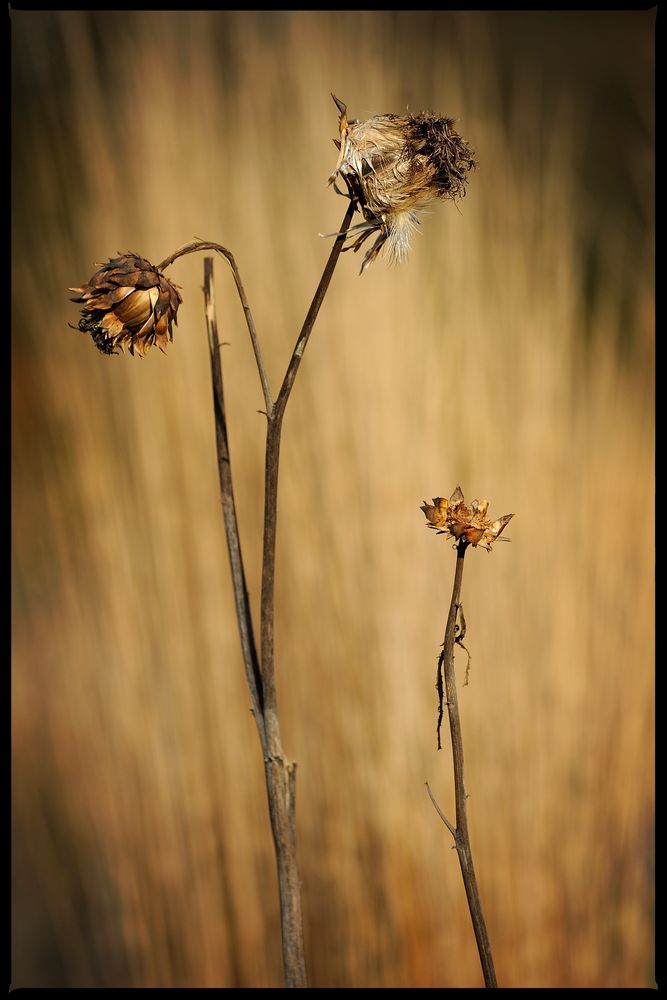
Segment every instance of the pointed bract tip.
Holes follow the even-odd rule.
[[[345,115],[347,108],[346,104],[336,97],[336,95],[331,92],[331,96],[339,111],[341,115]]]

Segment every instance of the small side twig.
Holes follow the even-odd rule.
[[[458,856],[486,987],[496,988],[497,984],[492,954],[473,863],[467,819],[462,732],[458,704],[454,666],[454,648],[457,636],[457,612],[459,607],[465,553],[469,543],[464,538],[457,542],[457,557],[454,584],[445,633],[443,650],[440,656],[438,677],[440,698],[440,714],[438,724],[438,748],[440,748],[439,732],[442,715],[442,677],[444,673],[444,686],[451,733],[455,790],[456,827],[448,820],[438,805],[427,782],[428,793],[437,812],[453,837]]]
[[[452,825],[439,806],[432,792],[428,782],[425,782],[426,788],[432,803],[442,821],[447,827],[456,841],[456,828]]]
[[[467,659],[465,675],[463,686],[468,686],[469,680],[471,657],[470,653],[463,640],[465,639],[467,627],[463,609],[463,604],[459,603],[457,609],[457,613],[459,621],[455,628],[456,633],[455,638],[455,643],[461,647],[467,653]]]

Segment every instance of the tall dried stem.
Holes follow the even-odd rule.
[[[274,600],[279,462],[283,419],[286,407],[301,360],[341,252],[354,209],[350,202],[341,227],[341,235],[336,239],[296,344],[275,404],[267,414],[264,527],[261,602],[261,661],[264,701],[263,717],[266,730],[265,766],[271,821],[278,867],[283,935],[283,952],[287,986],[306,986],[300,886],[296,848],[296,764],[288,762],[283,753],[278,715],[274,661]]]
[[[267,422],[265,480],[265,501],[260,633],[262,658],[258,657],[244,568],[234,499],[219,342],[215,306],[212,258],[206,258],[204,266],[204,297],[211,366],[220,488],[241,646],[252,708],[262,748],[270,818],[278,873],[285,985],[289,988],[305,988],[307,984],[304,949],[301,891],[297,855],[296,812],[296,763],[288,761],[283,753],[276,691],[274,649],[274,603],[279,459],[284,413],[305,349],[343,247],[354,209],[350,202],[288,365],[278,397],[273,401],[251,312],[233,255],[219,244],[196,240],[167,257],[157,268],[160,272],[180,256],[201,250],[214,250],[225,258],[231,267],[251,338],[265,401]]]
[[[452,825],[438,805],[427,782],[428,793],[440,817],[452,835],[458,855],[486,988],[496,988],[497,984],[492,954],[473,863],[467,816],[462,731],[458,705],[454,664],[454,653],[457,631],[457,615],[459,609],[465,553],[469,543],[462,538],[457,545],[457,555],[454,584],[447,620],[443,647],[438,666],[438,683],[440,684],[440,670],[444,671],[445,693],[451,733],[455,791],[456,825]]]

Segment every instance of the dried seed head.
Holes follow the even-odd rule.
[[[182,299],[175,285],[171,282],[147,260],[135,254],[120,254],[101,266],[83,287],[69,289],[79,294],[72,301],[82,304],[78,330],[91,335],[95,344],[102,353],[113,354],[128,347],[131,354],[137,353],[144,356],[155,343],[164,351],[172,336],[172,324],[177,322],[176,315]]]
[[[486,515],[489,504],[488,500],[478,501],[474,499],[468,507],[465,502],[462,490],[458,486],[450,499],[434,498],[432,506],[425,501],[420,509],[424,512],[429,527],[475,547],[479,545],[489,551],[508,523],[514,515],[508,514],[492,522]]]
[[[469,171],[476,166],[472,150],[454,128],[454,120],[426,113],[403,116],[391,114],[376,116],[362,122],[348,120],[346,105],[332,95],[340,113],[339,122],[340,140],[333,140],[340,151],[337,165],[328,182],[334,185],[339,175],[344,179],[350,195],[367,221],[349,231],[354,242],[345,248],[357,251],[372,232],[379,231],[375,242],[364,258],[362,272],[375,258],[385,243],[393,261],[401,261],[407,256],[411,233],[418,224],[421,211],[434,199],[456,199],[465,196]]]

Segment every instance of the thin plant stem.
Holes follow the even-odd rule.
[[[253,712],[257,726],[264,760],[265,778],[278,875],[285,985],[289,988],[307,987],[301,912],[300,883],[297,865],[295,807],[296,765],[286,762],[280,750],[280,734],[275,706],[271,716],[271,736],[267,729],[264,683],[257,652],[241,552],[241,547],[234,501],[219,341],[215,311],[212,258],[206,258],[204,264],[204,291],[213,388],[218,464],[223,511],[241,645]]]
[[[274,662],[274,598],[279,456],[284,412],[307,344],[342,250],[355,207],[351,200],[295,346],[277,400],[273,401],[253,319],[236,263],[230,251],[216,243],[197,240],[177,250],[157,266],[160,272],[184,254],[210,249],[224,256],[232,270],[254,351],[266,408],[267,426],[265,480],[265,503],[261,611],[261,660],[258,656],[244,569],[234,499],[214,291],[212,258],[206,258],[204,264],[204,296],[211,365],[220,487],[237,617],[246,677],[263,753],[269,810],[278,873],[285,985],[289,988],[307,988],[303,934],[300,881],[297,860],[296,819],[296,763],[287,761],[283,753],[278,715]]]
[[[206,321],[209,344],[215,418],[216,442],[220,486],[227,543],[242,652],[253,712],[258,728],[263,750],[266,742],[263,711],[263,696],[261,674],[257,652],[243,561],[234,497],[223,386],[222,370],[216,313],[213,277],[213,258],[204,258],[204,293]]]
[[[444,642],[439,664],[444,671],[445,689],[451,736],[455,791],[456,825],[450,823],[438,805],[427,782],[428,793],[438,814],[452,835],[458,856],[486,988],[498,988],[492,954],[473,863],[467,818],[462,731],[459,712],[454,665],[454,655],[457,615],[459,607],[465,554],[468,544],[463,538],[457,545],[457,555],[454,584],[447,620]]]
[[[261,659],[266,735],[265,768],[269,796],[270,816],[277,857],[280,890],[284,961],[287,987],[306,987],[300,884],[296,848],[296,763],[287,761],[283,754],[278,716],[274,662],[274,598],[279,460],[283,417],[289,396],[306,346],[338,260],[355,207],[350,202],[341,229],[341,235],[336,239],[291,358],[275,405],[267,414],[263,559],[261,598]]]
[[[276,701],[274,675],[274,602],[278,483],[282,422],[285,410],[303,355],[343,246],[354,211],[354,204],[351,200],[334,244],[297,341],[275,404],[268,421],[266,445],[265,480],[264,533],[261,602],[261,656],[267,711],[274,712]]]
[[[266,408],[267,417],[271,415],[273,404],[270,388],[252,315],[241,279],[239,271],[232,253],[225,247],[213,242],[196,240],[182,247],[169,256],[157,266],[157,271],[162,271],[180,257],[190,253],[211,249],[223,256],[227,261],[231,268],[245,317],[256,360]]]

